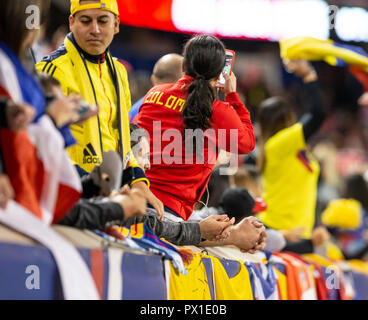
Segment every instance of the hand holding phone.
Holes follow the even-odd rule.
[[[222,88],[226,87],[225,86],[226,78],[225,80],[225,75],[231,75],[235,58],[235,52],[231,50],[226,49],[225,51],[226,53],[226,59],[225,66],[222,73],[220,74],[220,78],[217,83],[217,87]]]
[[[99,110],[98,106],[94,105],[90,105],[86,102],[82,100],[77,104],[79,104],[79,108],[77,110],[78,116],[79,114],[79,119],[74,123],[76,124],[80,124],[92,117],[98,115]]]
[[[95,108],[95,106],[91,106],[86,102],[82,100],[80,103],[80,109],[78,110],[78,114],[81,116],[83,116],[87,114],[87,113],[90,109],[94,110]]]
[[[229,75],[225,75],[225,85],[223,89],[226,95],[230,93],[238,91],[237,90],[237,79],[234,73],[233,72]]]

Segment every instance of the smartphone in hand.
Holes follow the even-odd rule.
[[[235,57],[235,52],[231,50],[226,49],[225,51],[226,53],[226,59],[225,66],[222,73],[221,74],[216,86],[220,88],[223,88],[225,85],[225,79],[224,74],[226,74],[230,75],[232,71],[234,63]]]
[[[80,110],[79,108],[78,113],[81,117],[82,116],[86,115],[90,108],[90,106],[85,101],[81,101],[80,106]]]
[[[90,105],[86,102],[84,101],[80,101],[79,104],[79,109],[77,110],[79,117],[79,119],[72,124],[76,124],[79,125],[81,124],[90,118],[98,115],[99,110],[98,106],[94,105]]]

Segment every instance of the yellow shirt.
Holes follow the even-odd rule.
[[[298,227],[306,227],[303,238],[310,238],[315,219],[315,211],[317,192],[317,185],[319,173],[319,164],[306,149],[306,145],[302,125],[300,122],[290,127],[282,130],[275,134],[265,143],[265,167],[263,175],[264,191],[264,198],[267,203],[267,210],[259,215],[260,220],[267,226],[279,230],[288,230]]]
[[[249,274],[247,269],[242,262],[239,262],[239,268],[238,272],[234,277],[230,278],[227,273],[221,262],[217,258],[209,256],[212,262],[216,300],[253,300],[253,295],[250,280]]]
[[[167,284],[168,294],[168,300],[211,300],[211,296],[210,289],[208,283],[206,271],[205,267],[201,260],[202,254],[194,254],[194,258],[190,265],[187,268],[188,274],[184,275],[179,272],[173,268],[171,261],[165,260],[165,275]]]

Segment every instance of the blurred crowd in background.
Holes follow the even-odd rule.
[[[328,104],[328,117],[319,133],[314,137],[311,146],[314,154],[320,163],[321,167],[318,196],[317,217],[323,210],[329,201],[347,195],[357,197],[368,205],[368,193],[364,193],[364,189],[356,188],[353,182],[358,180],[358,174],[366,182],[368,178],[365,174],[368,169],[368,160],[367,156],[368,144],[368,102],[360,99],[364,91],[362,86],[356,78],[350,74],[347,68],[335,68],[323,63],[315,63],[323,93]],[[251,112],[257,132],[257,111],[260,104],[266,98],[277,95],[285,96],[295,108],[296,114],[302,114],[305,109],[301,80],[286,72],[280,59],[278,43],[223,39],[226,46],[236,52],[234,71],[238,79],[238,91]],[[150,78],[153,67],[157,60],[166,53],[174,52],[181,54],[182,46],[190,36],[186,35],[132,27],[122,25],[120,33],[114,39],[111,49],[113,55],[121,59],[128,71],[131,94],[133,104],[146,94],[152,85]],[[40,59],[60,46],[69,30],[66,23],[69,14],[53,3],[51,16],[55,17],[49,25],[42,40],[35,47],[36,58]],[[253,156],[257,157],[257,150],[246,158],[244,162],[254,164]]]
[[[44,223],[92,230],[101,239],[135,249],[158,253],[173,261],[173,266],[184,275],[195,254],[206,252],[218,257],[244,260],[274,254],[316,254],[334,261],[368,259],[368,43],[345,43],[332,28],[324,40],[310,36],[270,38],[270,41],[222,38],[219,32],[217,36],[169,32],[125,25],[122,1],[108,0],[50,0],[51,7],[43,0],[10,3],[0,0],[0,111],[0,208],[13,214],[0,214],[0,223],[37,239],[37,228],[30,228],[25,232],[22,223],[11,224],[13,216],[23,221],[29,211]],[[219,136],[207,137],[201,151],[209,158],[214,154],[218,161],[198,160],[197,143],[194,149],[182,135],[187,130],[213,129]],[[26,4],[34,4],[42,9],[41,29],[25,28],[15,20],[27,20]],[[233,74],[224,74],[226,59],[225,48],[235,51]],[[169,141],[165,136],[172,129],[180,133],[179,140]],[[328,4],[339,5],[338,1],[316,1],[324,11]],[[221,73],[226,79],[223,88],[218,83]],[[220,138],[221,130],[227,134],[226,140]],[[359,1],[352,1],[355,5],[368,6]],[[188,140],[198,142],[194,133]],[[140,227],[141,236],[132,235]],[[278,10],[286,16],[290,10]],[[10,32],[19,33],[19,40]],[[236,141],[236,152],[231,146]]]
[[[321,173],[319,177],[316,216],[316,225],[321,224],[320,216],[331,200],[342,198],[352,198],[361,202],[364,210],[368,211],[368,100],[364,95],[364,89],[361,83],[350,73],[348,68],[336,68],[321,62],[313,63],[319,76],[319,83],[328,107],[328,116],[322,127],[309,143],[311,150],[321,166]],[[238,81],[237,92],[251,113],[257,139],[260,133],[258,118],[260,103],[271,96],[283,96],[289,101],[297,115],[303,115],[308,108],[302,81],[297,77],[286,71],[281,60],[279,44],[274,42],[244,40],[222,39],[226,47],[236,52],[234,71]],[[128,74],[132,105],[144,96],[152,86],[151,77],[153,67],[159,58],[168,53],[181,53],[184,44],[192,35],[180,34],[121,25],[120,33],[116,35],[110,48],[113,56],[118,58],[125,66]],[[47,29],[42,31],[42,37],[33,48],[37,62],[60,46],[69,32],[68,19],[69,13],[68,8],[63,8],[58,1],[52,1]],[[239,159],[245,176],[259,173],[256,160],[259,155],[259,146],[252,153]],[[262,183],[260,179],[257,191],[253,190],[253,194],[261,196],[262,192]],[[232,177],[229,185],[237,185]],[[358,44],[364,49],[365,43]],[[229,158],[225,157],[219,163]]]
[[[317,61],[314,65],[318,73],[321,88],[328,106],[328,116],[321,129],[310,142],[310,146],[321,167],[321,173],[319,178],[316,214],[316,226],[321,223],[320,216],[331,200],[342,198],[352,198],[360,201],[365,211],[368,210],[368,100],[363,96],[364,90],[362,84],[349,72],[348,68],[337,68]],[[251,113],[256,135],[259,134],[258,111],[261,102],[270,96],[284,96],[291,104],[298,115],[302,115],[307,108],[301,80],[286,71],[280,58],[278,42],[222,39],[226,46],[236,52],[234,71],[238,80],[238,93]],[[182,47],[190,35],[153,30],[122,25],[120,33],[116,35],[111,47],[112,54],[120,59],[128,71],[132,105],[144,96],[152,86],[150,79],[154,63],[166,53],[182,53]],[[60,46],[69,31],[67,21],[69,13],[55,1],[51,5],[51,14],[53,18],[43,36],[34,48],[37,61]],[[240,164],[244,166],[246,172],[250,167],[256,170],[256,161],[259,151],[257,147],[252,153],[240,159]],[[362,48],[367,47],[366,43],[359,43]],[[362,7],[365,3],[358,3]]]

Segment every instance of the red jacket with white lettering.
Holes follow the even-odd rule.
[[[194,79],[187,75],[174,84],[167,84],[154,87],[147,94],[140,109],[137,122],[138,126],[145,129],[149,133],[151,169],[145,173],[151,184],[151,190],[163,203],[167,207],[175,212],[185,220],[189,219],[195,205],[203,195],[218,156],[218,150],[222,149],[234,153],[245,154],[251,152],[255,146],[255,138],[249,112],[241,101],[236,92],[226,95],[226,102],[215,100],[213,104],[213,113],[210,121],[212,129],[205,131],[204,148],[196,146],[197,158],[190,147],[184,145],[184,124],[182,118],[182,110],[184,106],[188,87]]]

